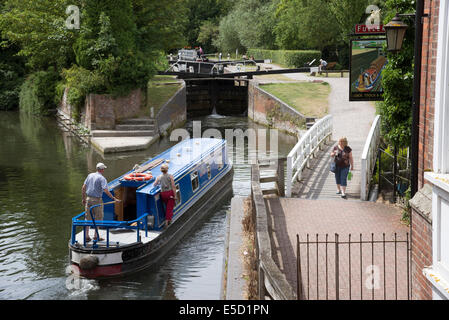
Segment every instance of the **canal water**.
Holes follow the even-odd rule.
[[[204,300],[221,298],[222,280],[225,242],[226,217],[230,209],[231,196],[210,211],[207,217],[186,236],[178,244],[169,254],[156,265],[141,272],[117,279],[101,280],[74,279],[67,271],[68,263],[68,243],[70,236],[71,218],[82,211],[81,196],[81,187],[87,174],[94,171],[96,162],[104,162],[108,167],[105,172],[106,178],[110,181],[140,163],[177,143],[165,136],[145,151],[102,156],[93,149],[60,130],[53,118],[39,119],[15,112],[0,112],[0,299],[89,299],[193,299]],[[235,142],[229,150],[230,159],[240,156],[234,164],[233,195],[249,196],[250,192],[250,166],[245,155],[253,153],[246,140],[244,145]],[[264,128],[243,117],[225,117],[212,114],[212,116],[189,120],[184,127],[192,134],[194,121],[200,121],[202,132],[208,129],[218,129],[225,137],[225,129],[247,132]],[[284,157],[294,145],[297,139],[278,132],[278,154]],[[241,161],[243,153],[245,161]]]

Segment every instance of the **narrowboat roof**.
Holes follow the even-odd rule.
[[[200,162],[204,158],[210,155],[210,153],[216,150],[220,150],[227,141],[223,139],[203,138],[193,138],[184,140],[156,156],[141,164],[141,166],[160,160],[169,160],[169,162],[163,161],[143,173],[151,172],[153,176],[153,179],[141,183],[140,188],[138,188],[138,193],[143,193],[154,194],[158,191],[159,187],[153,187],[153,183],[156,177],[161,174],[160,168],[162,164],[167,163],[169,166],[169,173],[173,175],[175,179],[184,174],[193,166]],[[113,189],[120,184],[124,176],[134,171],[134,169],[125,173],[109,183],[109,189]]]

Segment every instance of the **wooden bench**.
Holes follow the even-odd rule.
[[[334,67],[335,69],[335,67],[337,63],[338,62],[329,62],[326,67],[326,70],[333,70]]]
[[[341,73],[341,77],[345,76],[344,75],[344,73],[349,73],[349,70],[323,70],[319,72],[320,75],[324,73],[326,74],[326,77],[328,77],[328,74],[331,73]]]

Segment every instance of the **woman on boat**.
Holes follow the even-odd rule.
[[[330,155],[332,158],[333,156],[336,163],[336,168],[335,175],[337,187],[337,194],[341,195],[342,198],[346,199],[347,176],[350,170],[353,170],[354,166],[352,154],[352,149],[348,145],[347,138],[343,137],[339,139],[338,145],[334,147]]]
[[[160,184],[161,188],[161,198],[164,203],[166,207],[166,215],[165,213],[166,221],[166,226],[168,226],[171,222],[173,214],[173,209],[175,204],[176,198],[176,189],[173,175],[167,173],[169,168],[167,164],[163,164],[160,169],[162,173],[156,180],[153,185],[156,186]]]

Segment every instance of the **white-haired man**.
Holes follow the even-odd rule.
[[[112,195],[108,189],[107,185],[107,181],[103,174],[104,174],[104,169],[108,168],[102,163],[98,163],[96,166],[96,172],[90,173],[85,180],[82,189],[82,202],[85,208],[85,220],[92,220],[89,210],[93,205],[103,204],[102,197],[104,191],[109,197],[115,201],[121,201]],[[95,220],[103,220],[104,213],[103,209],[103,205],[101,205],[92,209],[92,213]],[[89,227],[86,227],[86,240],[88,243],[91,239],[89,235]],[[100,241],[105,239],[97,239],[97,235],[95,232],[94,239]]]

